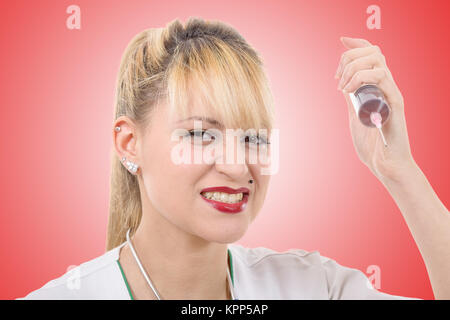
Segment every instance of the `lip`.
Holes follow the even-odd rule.
[[[244,210],[247,204],[250,192],[248,188],[243,187],[238,189],[235,189],[224,186],[218,187],[213,187],[202,189],[200,193],[207,192],[223,192],[231,194],[243,193],[243,198],[240,202],[234,203],[225,203],[205,198],[200,194],[201,198],[214,208],[219,211],[224,213],[233,214],[238,213]]]

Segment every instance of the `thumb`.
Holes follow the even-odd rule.
[[[341,37],[340,39],[344,46],[349,49],[363,47],[371,46],[371,43],[368,41],[364,39],[355,38],[345,37]]]
[[[357,117],[353,104],[349,95],[349,93],[347,93],[343,92],[343,94],[347,104],[348,112],[350,121],[352,121],[356,119]]]

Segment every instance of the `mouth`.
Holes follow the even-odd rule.
[[[214,208],[221,212],[228,213],[237,213],[243,211],[245,208],[251,191],[247,188],[243,188],[235,189],[227,187],[213,187],[203,189],[200,193],[202,199],[206,201],[210,205]]]

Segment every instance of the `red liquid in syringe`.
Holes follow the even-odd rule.
[[[387,143],[381,129],[382,125],[388,120],[390,113],[390,108],[386,102],[383,92],[375,85],[370,84],[366,84],[357,89],[354,93],[350,93],[349,96],[355,109],[355,111],[362,124],[369,127],[376,127],[379,131],[385,146],[387,146]]]
[[[371,127],[376,127],[370,119],[372,112],[378,112],[381,116],[381,125],[388,119],[389,113],[389,109],[387,105],[383,100],[375,99],[371,99],[364,102],[359,109],[358,116],[361,122],[365,125]]]

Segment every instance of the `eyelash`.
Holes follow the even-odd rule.
[[[203,140],[203,136],[206,132],[206,130],[190,130],[188,134],[186,134],[192,136],[190,137],[195,137],[196,134],[201,133],[202,133],[202,138]],[[212,134],[211,136],[212,140],[215,140],[215,138]]]
[[[271,143],[269,142],[268,142],[266,138],[261,137],[258,135],[254,135],[250,136],[245,136],[245,142],[249,142],[249,139],[254,138],[258,139],[260,141],[256,144],[260,145],[262,144],[267,145]]]
[[[255,138],[259,140],[257,144],[259,145],[263,144],[267,145],[271,143],[266,139],[257,135],[252,135],[250,136],[245,136],[241,141],[242,143],[242,140],[246,140],[244,141],[249,143],[251,138],[255,139]],[[206,133],[206,130],[190,130],[188,134],[186,134],[192,136],[190,137],[195,137],[195,134],[202,133],[202,139],[204,134]],[[215,140],[215,138],[212,134],[211,136],[212,140]]]

